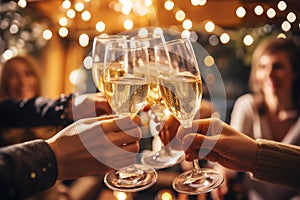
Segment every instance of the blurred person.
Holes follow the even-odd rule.
[[[255,139],[261,138],[281,142],[287,144],[300,145],[300,120],[299,116],[300,106],[300,92],[299,88],[300,82],[300,52],[293,40],[288,39],[268,38],[259,44],[253,53],[249,83],[251,93],[243,95],[236,100],[232,111],[230,125],[245,134]],[[247,193],[247,197],[251,200],[262,199],[267,199],[280,200],[285,199],[300,198],[300,196],[296,191],[266,183],[260,183],[254,182],[246,177],[243,183]],[[228,191],[226,184],[227,179],[224,184],[218,190],[213,192],[216,200],[223,196]],[[236,172],[224,170],[225,174],[230,178],[235,176]]]
[[[296,145],[292,145],[265,139],[254,139],[239,131],[217,118],[208,118],[204,119],[194,120],[190,133],[187,133],[183,128],[179,128],[177,136],[178,139],[186,150],[186,160],[191,161],[194,159],[206,159],[212,162],[217,162],[227,168],[238,171],[251,172],[250,178],[256,181],[256,183],[263,182],[267,182],[288,187],[296,191],[300,191],[300,147]]]
[[[13,200],[23,199],[53,186],[57,180],[71,179],[91,175],[101,174],[107,172],[112,166],[119,167],[123,167],[134,163],[136,159],[136,154],[139,149],[139,145],[138,141],[141,136],[140,123],[140,118],[136,116],[132,118],[128,117],[105,116],[96,118],[87,118],[79,120],[65,128],[52,137],[46,140],[39,139],[0,148],[0,199]]]
[[[62,94],[59,98],[55,99],[46,98],[41,96],[41,83],[39,69],[37,64],[33,58],[28,55],[26,56],[17,56],[10,59],[5,62],[2,67],[0,81],[0,95],[1,99],[0,106],[0,129],[15,128],[28,128],[46,126],[65,126],[75,120],[74,116],[78,119],[86,117],[91,117],[103,114],[111,114],[111,110],[104,95],[100,93],[92,94],[84,94],[76,96],[72,95],[73,94],[67,95]],[[8,142],[2,141],[2,145],[9,144],[16,142],[21,142],[27,139],[34,139],[34,134],[31,137],[28,130],[26,135],[19,134],[20,138],[13,138],[15,134],[12,134],[12,139],[9,135],[10,131],[7,131],[5,135],[1,134],[2,139],[7,141]],[[52,134],[54,134],[56,130],[52,130]],[[93,108],[88,110],[87,107]],[[49,137],[49,134],[44,136]]]
[[[0,95],[1,99],[0,106],[0,146],[4,146],[31,140],[36,139],[47,139],[52,136],[60,130],[74,121],[82,118],[99,116],[105,114],[111,114],[111,109],[104,95],[100,93],[92,94],[82,94],[76,96],[72,94],[67,95],[63,94],[57,99],[52,99],[41,96],[41,84],[39,66],[33,57],[27,55],[23,56],[17,56],[10,59],[5,62],[2,67],[0,81]],[[55,186],[29,199],[53,199],[58,193],[69,196],[71,195],[71,189],[58,182]]]

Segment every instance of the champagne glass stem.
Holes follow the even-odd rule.
[[[202,175],[202,171],[198,161],[198,159],[193,159],[192,163],[193,165],[193,170],[192,177],[195,176],[197,176]]]

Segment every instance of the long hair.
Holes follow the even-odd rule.
[[[262,41],[257,47],[253,53],[251,65],[251,69],[249,81],[250,90],[253,92],[254,98],[258,108],[260,115],[266,111],[266,105],[264,99],[265,99],[263,95],[262,90],[260,85],[256,79],[256,72],[258,65],[258,61],[260,57],[264,54],[271,54],[277,52],[284,52],[290,61],[293,72],[296,74],[296,78],[292,84],[292,100],[299,112],[300,110],[300,92],[299,88],[300,84],[300,51],[298,47],[295,42],[291,39],[275,38],[269,38]]]
[[[25,64],[28,69],[33,73],[37,81],[37,89],[36,94],[38,97],[41,93],[41,85],[40,74],[38,65],[34,59],[30,56],[29,55],[23,56],[19,56],[16,56],[8,60],[3,64],[0,77],[0,97],[1,99],[5,98],[9,98],[9,92],[8,81],[9,75],[8,77],[9,72],[9,68],[15,64],[16,62],[20,62]]]

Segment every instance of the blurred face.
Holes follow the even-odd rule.
[[[293,72],[291,64],[288,58],[284,52],[277,52],[270,54],[265,54],[258,59],[258,64],[256,72],[256,77],[261,86],[262,90],[266,97],[274,95],[280,98],[291,98],[292,84],[296,77],[295,73]]]
[[[33,97],[37,94],[38,82],[38,81],[34,73],[23,63],[19,61],[14,61],[14,63],[10,66],[9,67],[7,75],[8,85],[8,89],[9,97],[12,99],[28,99]]]

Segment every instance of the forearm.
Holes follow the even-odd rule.
[[[57,165],[55,156],[48,144],[42,140],[35,140],[28,142],[6,147],[1,149],[0,150],[0,199],[24,199],[24,198],[34,194],[51,187],[56,182],[57,174]]]
[[[254,172],[252,173],[253,177],[251,178],[278,184],[284,185],[300,190],[300,147],[296,146],[287,145],[280,143],[270,141],[261,139],[257,140],[259,146],[257,158],[256,165]]]

